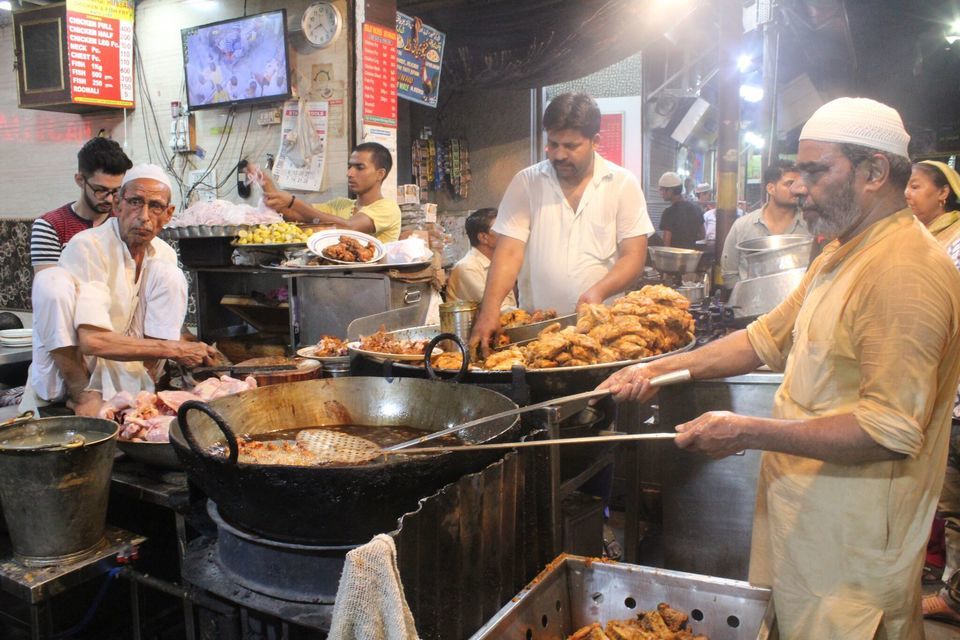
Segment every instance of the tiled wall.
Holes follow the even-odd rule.
[[[33,274],[30,261],[29,242],[33,218],[0,218],[0,309],[18,311],[32,311],[31,292]],[[197,306],[192,275],[190,271],[185,271],[189,287],[186,323],[191,326],[195,324]],[[169,243],[177,250],[176,241]]]
[[[33,218],[5,218],[0,221],[0,308],[21,311],[32,311],[31,300],[32,272],[29,251],[29,238]]]

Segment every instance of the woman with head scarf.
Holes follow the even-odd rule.
[[[960,174],[943,162],[928,160],[913,165],[911,177],[905,190],[906,201],[916,216],[947,250],[960,238],[960,205],[958,205],[958,194],[960,194]],[[951,254],[956,262],[958,256]]]
[[[915,164],[905,192],[906,201],[916,216],[927,228],[947,251],[960,270],[960,202],[960,175],[948,165],[941,162],[928,160]],[[938,594],[925,596],[922,601],[922,609],[926,618],[960,625],[960,570],[954,571],[952,576],[944,575],[945,563],[947,571],[957,568],[946,562],[943,519],[938,516],[933,529],[924,572],[925,579],[929,576],[933,582],[939,582],[942,574],[949,586]],[[960,409],[960,393],[954,408],[954,434],[956,434]],[[938,511],[947,510],[942,502],[938,507]]]

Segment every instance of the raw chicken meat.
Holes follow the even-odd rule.
[[[257,388],[256,380],[251,376],[242,381],[225,375],[218,378],[210,378],[196,385],[192,391],[161,391],[156,394],[146,391],[139,392],[136,397],[125,391],[121,391],[105,402],[98,417],[115,420],[121,424],[120,439],[141,442],[169,442],[169,427],[180,406],[188,400],[200,400],[205,402],[221,397]]]

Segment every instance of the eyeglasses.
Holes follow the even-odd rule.
[[[84,175],[83,180],[86,186],[90,188],[93,193],[99,198],[104,199],[116,196],[120,189],[118,188],[111,189],[100,185],[91,184]]]
[[[122,197],[121,200],[129,206],[135,209],[141,210],[146,205],[150,213],[155,216],[161,216],[167,209],[169,204],[154,200],[146,201],[140,197],[135,196],[133,197]]]

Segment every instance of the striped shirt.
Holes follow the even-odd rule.
[[[74,235],[93,226],[92,221],[83,218],[76,214],[72,207],[72,203],[68,203],[59,208],[49,212],[36,219],[32,225],[30,245],[31,262],[32,266],[57,264],[63,248]]]

